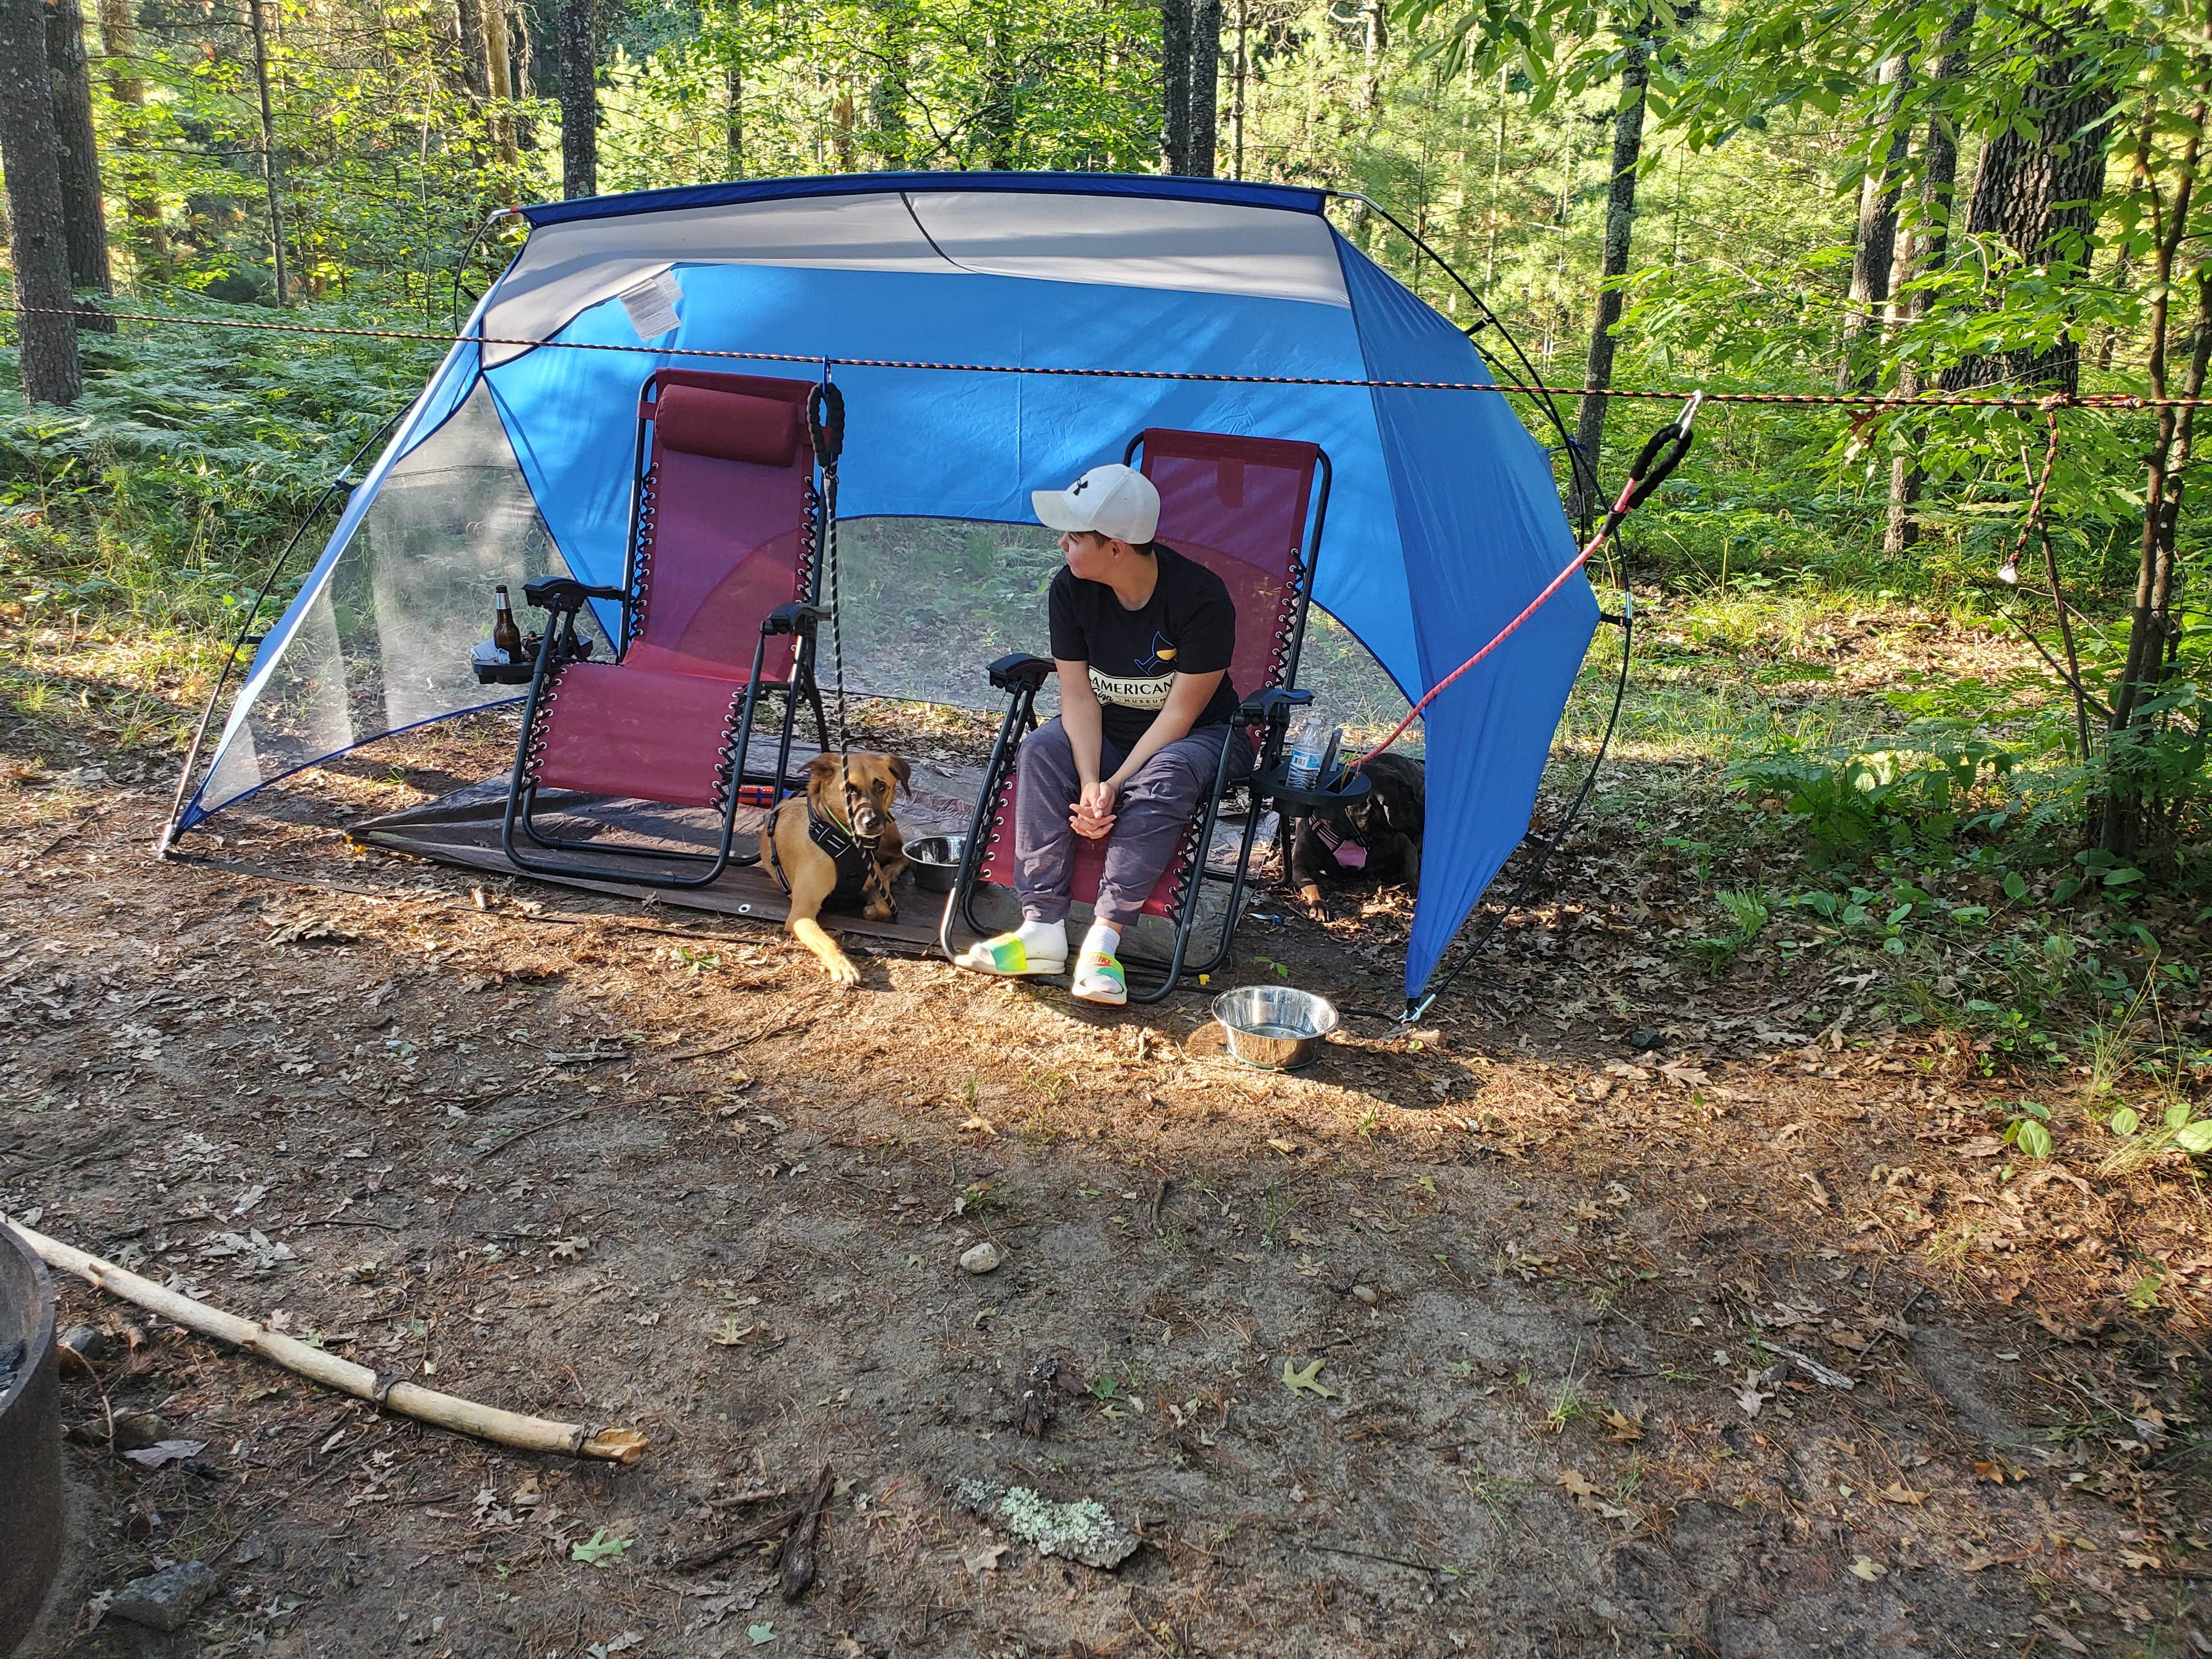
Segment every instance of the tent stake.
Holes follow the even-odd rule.
[[[8,1223],[49,1267],[76,1275],[96,1286],[196,1333],[246,1350],[314,1382],[414,1419],[522,1450],[631,1463],[640,1456],[648,1443],[640,1431],[558,1422],[492,1407],[409,1382],[380,1378],[376,1371],[167,1289],[11,1220]]]

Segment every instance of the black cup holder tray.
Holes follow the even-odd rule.
[[[1285,762],[1254,775],[1250,785],[1260,796],[1274,803],[1279,811],[1302,817],[1321,809],[1346,805],[1362,799],[1370,793],[1372,785],[1364,774],[1352,771],[1340,772],[1330,787],[1299,787],[1288,782],[1288,765]]]

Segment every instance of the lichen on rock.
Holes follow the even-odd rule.
[[[1088,1497],[1067,1503],[1055,1503],[1025,1487],[1008,1488],[973,1478],[954,1481],[951,1493],[957,1506],[974,1512],[1012,1536],[1035,1547],[1041,1556],[1069,1559],[1109,1571],[1135,1553],[1140,1540],[1117,1523],[1103,1504]]]

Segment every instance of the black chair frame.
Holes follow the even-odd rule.
[[[1243,780],[1252,793],[1234,867],[1218,872],[1211,864],[1212,841],[1224,798],[1231,786],[1229,743],[1224,743],[1214,782],[1177,857],[1189,866],[1169,917],[1174,940],[1167,960],[1121,952],[1132,1004],[1151,1004],[1169,996],[1183,974],[1210,975],[1227,961],[1242,906],[1259,824],[1282,771],[1282,750],[1292,710],[1312,702],[1312,692],[1293,688],[1308,618],[1333,475],[1328,453],[1317,449],[1317,475],[1297,580],[1291,634],[1282,676],[1285,684],[1248,696],[1236,714],[1230,742],[1238,741],[1237,731],[1259,731],[1262,737],[1254,770]],[[989,820],[1000,789],[1024,738],[1040,725],[1034,704],[1044,682],[1057,672],[1052,659],[1013,653],[988,665],[989,684],[1010,696],[988,763],[959,866],[940,921],[939,949],[950,958],[955,918],[974,935],[985,931],[974,911]],[[1207,882],[1229,888],[1219,930],[1201,959],[1191,960],[1194,927]],[[1141,447],[1140,434],[1125,449],[1125,465],[1133,463]]]
[[[836,385],[825,382],[808,399],[807,419],[817,471],[807,489],[813,519],[808,538],[804,599],[778,607],[763,620],[749,678],[743,685],[738,721],[719,767],[723,796],[714,851],[698,852],[556,836],[536,826],[537,785],[527,778],[527,763],[548,682],[557,669],[582,657],[575,635],[576,617],[590,600],[621,605],[617,662],[628,652],[635,626],[641,549],[652,518],[647,432],[653,415],[641,411],[636,427],[629,544],[621,586],[587,585],[563,576],[542,579],[525,586],[526,602],[549,612],[527,696],[502,826],[502,848],[510,861],[528,872],[557,878],[599,878],[667,889],[688,890],[708,887],[729,869],[759,863],[759,854],[734,851],[735,817],[747,786],[772,786],[771,806],[805,789],[805,778],[790,775],[790,757],[801,700],[813,710],[821,751],[831,749],[824,705],[814,673],[818,625],[828,612],[817,604],[836,504],[837,464],[843,433],[843,398]],[[775,765],[772,773],[744,767],[763,690],[781,691],[783,702]],[[536,848],[553,852],[657,863],[704,865],[696,874],[551,860],[523,852],[517,833]],[[793,659],[787,679],[764,688],[765,653],[771,639],[795,635]]]

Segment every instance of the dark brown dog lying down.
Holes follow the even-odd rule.
[[[1379,884],[1398,883],[1412,889],[1418,882],[1425,814],[1425,767],[1419,760],[1385,753],[1360,768],[1371,786],[1368,793],[1349,805],[1328,807],[1297,823],[1291,852],[1291,876],[1303,903],[1316,919],[1326,917],[1322,881],[1364,879]]]
[[[819,959],[832,981],[843,986],[859,982],[860,971],[816,920],[823,907],[858,908],[872,921],[895,921],[897,912],[891,885],[908,866],[902,832],[890,810],[897,790],[910,790],[911,769],[904,759],[885,753],[856,752],[844,757],[823,753],[809,763],[805,794],[781,802],[761,836],[763,862],[791,895],[786,928]]]

